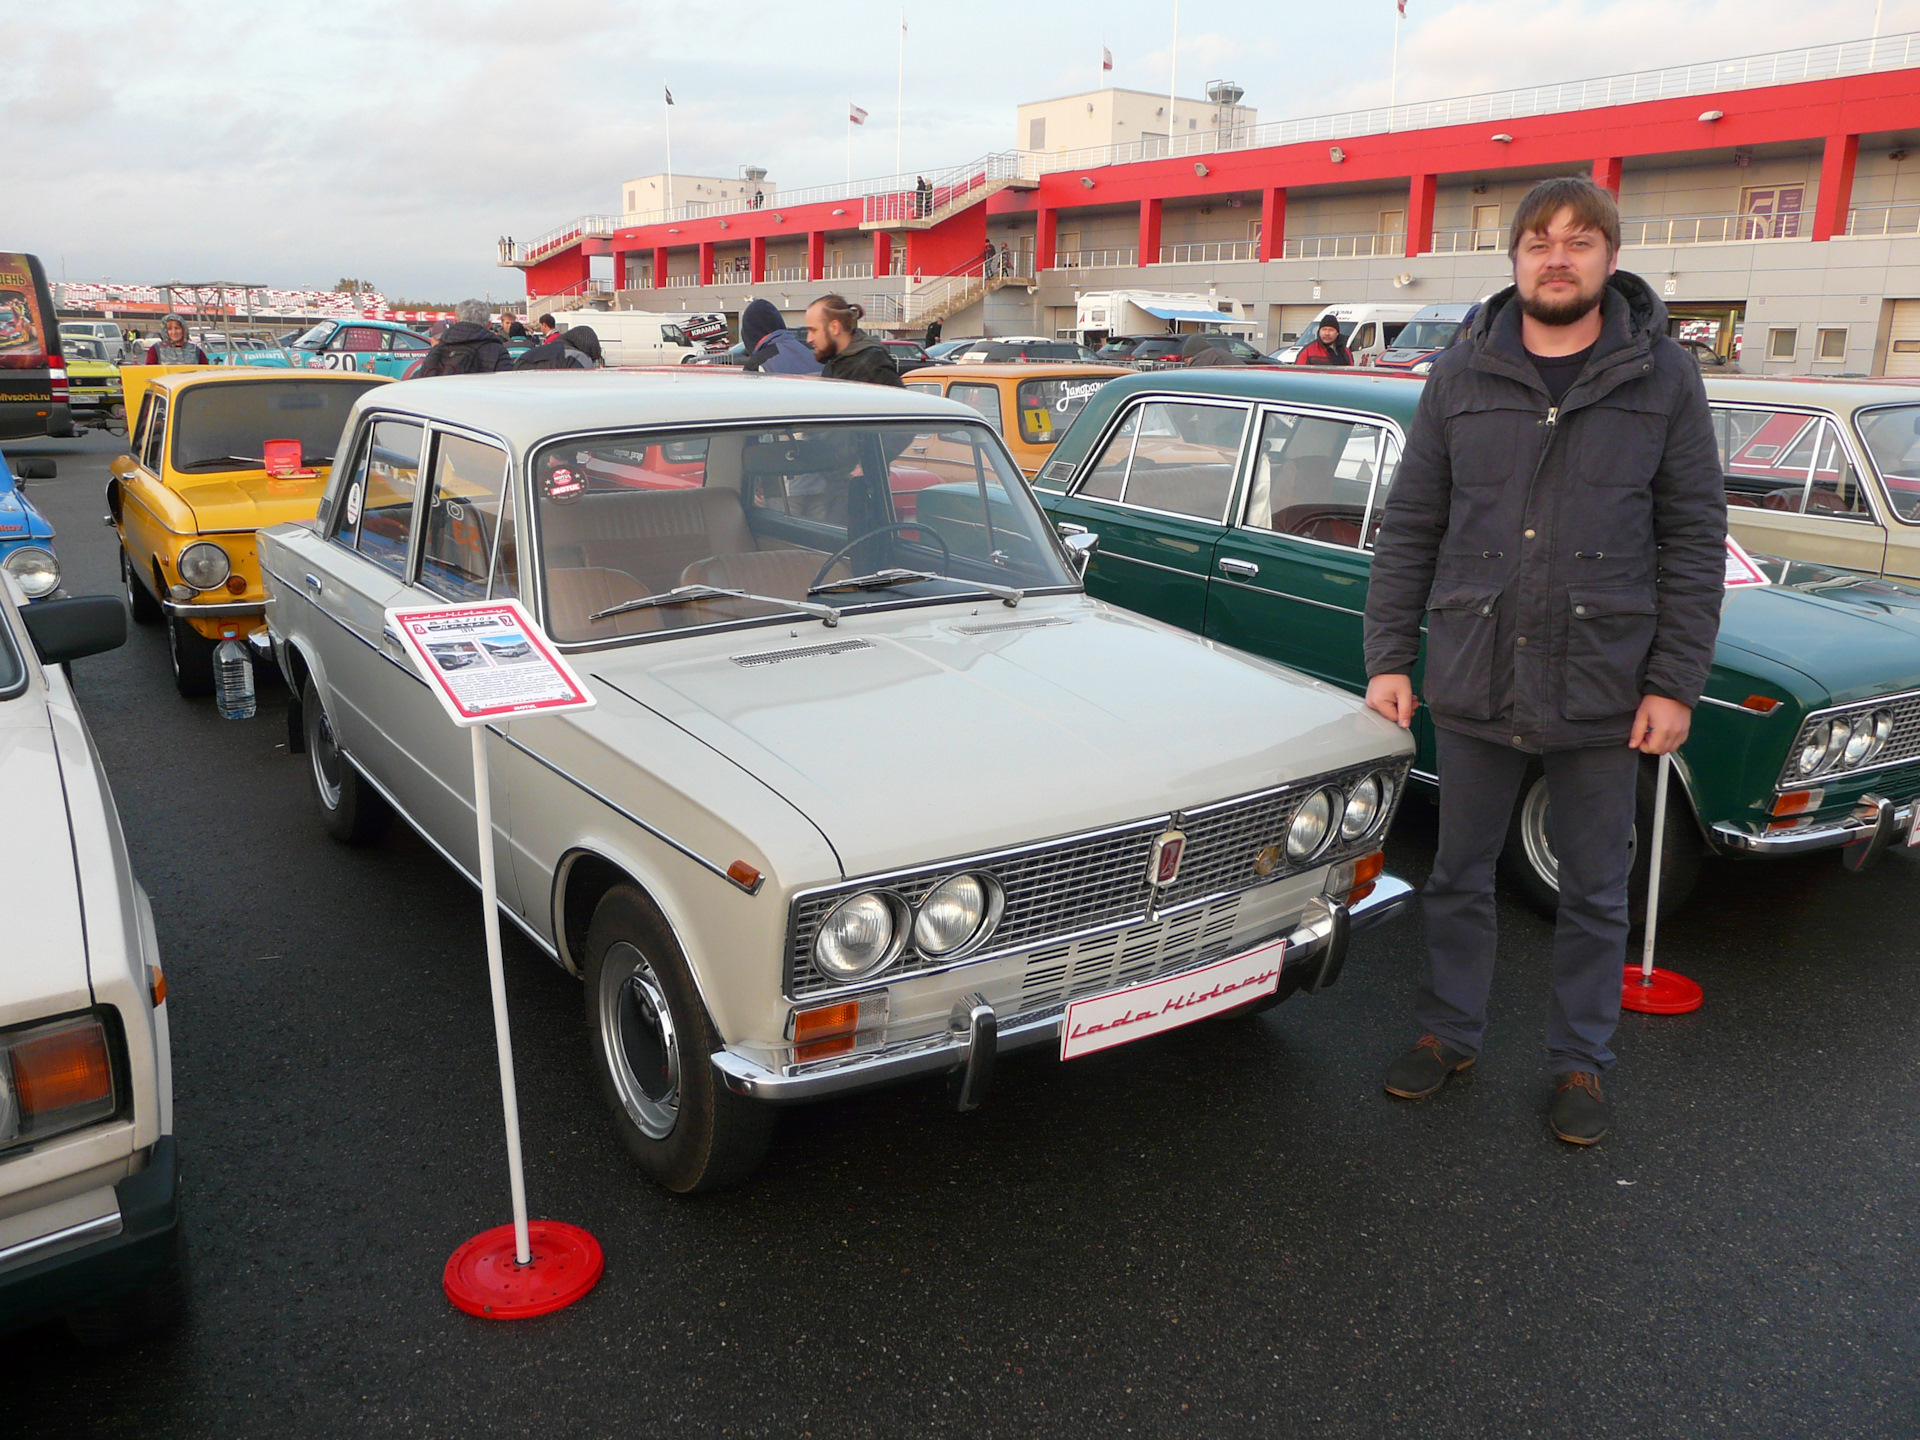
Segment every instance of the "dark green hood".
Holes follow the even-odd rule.
[[[1728,664],[1730,647],[1788,666],[1826,692],[1827,703],[1840,704],[1920,688],[1920,590],[1872,577],[1805,563],[1764,560],[1765,569],[1784,583],[1728,591],[1719,638],[1719,664]]]

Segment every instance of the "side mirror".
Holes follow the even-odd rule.
[[[1099,534],[1090,532],[1083,532],[1063,536],[1063,540],[1068,550],[1070,558],[1079,576],[1084,579],[1092,557],[1099,545]]]
[[[117,478],[125,479],[137,469],[137,464],[130,454],[122,454],[111,460],[108,467],[111,474]]]
[[[116,595],[95,595],[42,601],[21,608],[21,618],[43,664],[55,664],[115,649],[126,643],[127,614],[124,602]]]
[[[57,478],[57,462],[49,458],[27,458],[13,462],[13,469],[16,479],[48,480]]]

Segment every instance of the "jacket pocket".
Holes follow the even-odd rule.
[[[1493,699],[1497,613],[1502,586],[1478,582],[1439,581],[1433,586],[1428,599],[1427,655],[1422,686],[1424,700],[1432,711],[1465,719],[1490,720],[1495,712]]]
[[[1562,713],[1569,720],[1608,719],[1636,711],[1642,697],[1647,658],[1656,631],[1658,606],[1653,583],[1641,581],[1615,586],[1569,586]]]

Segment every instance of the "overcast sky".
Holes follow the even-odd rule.
[[[329,285],[345,274],[371,280],[390,296],[439,301],[520,293],[519,275],[492,264],[499,234],[530,238],[578,214],[617,211],[620,181],[664,168],[662,86],[672,87],[675,171],[730,175],[758,163],[784,188],[844,179],[846,102],[871,113],[853,137],[856,175],[894,171],[899,0],[535,0],[63,0],[0,0],[10,59],[0,71],[5,247],[37,251],[55,276],[150,283],[169,278],[227,278],[283,286]],[[1863,37],[1871,32],[1876,0],[1410,0],[1401,42],[1399,98],[1426,99]],[[1113,85],[1159,91],[1168,85],[1174,0],[907,0],[904,168],[928,170],[1015,145],[1016,103],[1096,87],[1102,41],[1114,52]],[[1264,122],[1387,100],[1394,0],[1182,0],[1178,52],[1179,91],[1197,95],[1210,78],[1236,79]],[[1920,0],[1885,0],[1882,34],[1920,29]]]

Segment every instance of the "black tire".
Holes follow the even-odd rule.
[[[1558,909],[1557,865],[1551,861],[1551,847],[1545,836],[1547,809],[1544,772],[1535,767],[1523,783],[1501,859],[1502,871],[1531,907],[1552,918]],[[1677,912],[1691,896],[1699,876],[1705,850],[1685,791],[1677,777],[1670,780],[1665,836],[1663,842],[1660,915],[1663,920]],[[1641,842],[1652,830],[1658,764],[1642,760],[1637,779],[1634,856],[1629,878],[1629,918],[1636,929],[1644,924],[1652,847]]]
[[[159,602],[138,577],[138,572],[122,547],[120,554],[120,563],[123,592],[134,622],[149,625],[156,624],[164,618],[164,612]]]
[[[98,1348],[120,1345],[147,1337],[175,1323],[185,1312],[189,1288],[187,1253],[182,1231],[175,1227],[172,1254],[165,1268],[145,1285],[110,1300],[67,1312],[62,1318],[69,1335],[80,1344]]]
[[[213,657],[217,642],[209,640],[195,631],[189,622],[176,615],[167,618],[170,657],[176,688],[182,697],[197,698],[212,695],[214,688]]]
[[[595,909],[585,946],[585,1008],[590,1044],[601,1089],[623,1143],[646,1173],[666,1190],[685,1195],[717,1190],[744,1179],[765,1155],[776,1117],[772,1107],[734,1094],[718,1078],[709,1058],[721,1043],[694,985],[685,960],[657,910],[632,886],[610,889]]]
[[[393,812],[384,798],[368,784],[337,748],[331,723],[312,677],[308,677],[303,688],[301,703],[305,745],[313,791],[327,831],[337,840],[350,845],[366,845],[380,838],[389,826]]]

